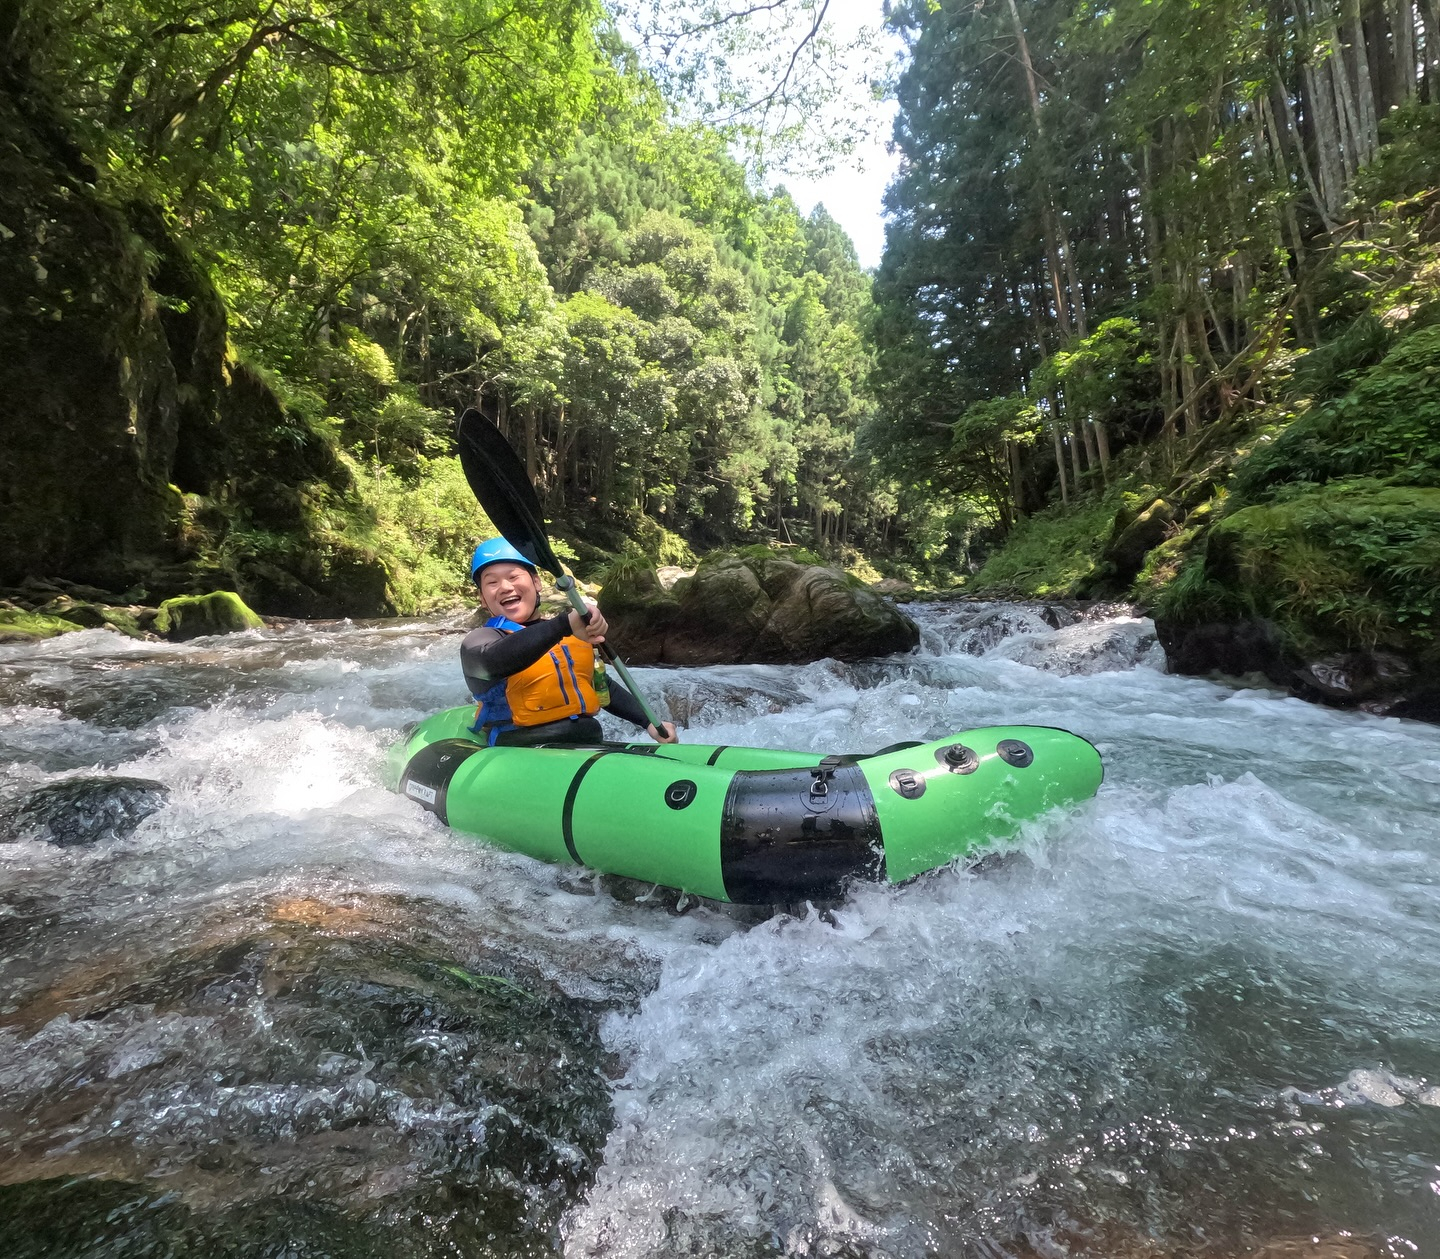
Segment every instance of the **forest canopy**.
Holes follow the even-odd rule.
[[[1199,6],[1188,0],[1006,0],[985,4],[913,1],[893,10],[913,54],[898,87],[901,170],[887,197],[892,224],[876,287],[879,403],[894,423],[893,466],[939,460],[951,489],[970,496],[1001,526],[1049,502],[1105,489],[1120,450],[1227,428],[1276,399],[1296,355],[1339,337],[1362,312],[1379,311],[1392,327],[1417,312],[1413,281],[1421,266],[1422,206],[1392,214],[1394,203],[1434,187],[1425,138],[1435,136],[1440,9],[1430,0],[1244,0]]]
[[[458,566],[463,528],[432,520],[418,541],[408,497],[442,501],[455,478],[451,434],[456,413],[483,400],[497,411],[557,518],[613,549],[641,542],[656,557],[689,555],[688,547],[768,537],[830,549],[891,537],[900,507],[896,484],[876,473],[857,438],[875,418],[868,347],[869,282],[846,235],[821,207],[807,218],[783,191],[767,192],[731,153],[730,134],[678,116],[592,0],[129,0],[105,5],[24,2],[11,30],[30,81],[52,95],[110,199],[156,207],[181,245],[208,272],[226,306],[233,353],[266,376],[296,424],[333,437],[354,465],[369,524]],[[215,524],[218,552],[280,551],[283,542],[216,490],[190,509]],[[443,595],[431,578],[402,603]]]

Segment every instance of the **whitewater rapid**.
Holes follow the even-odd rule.
[[[304,1242],[295,1253],[662,1255],[1242,1254],[1294,1237],[1400,1255],[1440,1247],[1440,896],[1437,891],[1440,729],[1311,706],[1268,690],[1166,676],[1148,624],[1118,615],[1055,629],[1038,608],[957,604],[914,607],[924,641],[912,655],[865,663],[636,671],[698,741],[850,752],[992,724],[1060,725],[1096,743],[1107,769],[1096,801],[1032,825],[1013,853],[895,887],[858,887],[843,904],[765,919],[498,852],[452,834],[380,784],[385,750],[407,723],[462,699],[455,627],[421,622],[266,631],[185,645],[134,643],[97,630],[0,652],[0,841],[0,936],[0,1238],[9,1253],[104,1254],[117,1236],[175,1255],[207,1238],[258,1255],[279,1235]],[[124,838],[57,848],[23,829],[24,801],[46,786],[98,774],[163,783],[164,804]]]

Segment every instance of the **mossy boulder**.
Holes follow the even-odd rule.
[[[1162,595],[1155,619],[1173,671],[1179,672],[1241,672],[1245,663],[1307,698],[1401,715],[1426,716],[1432,709],[1440,713],[1440,575],[1440,488],[1388,485],[1370,478],[1350,478],[1319,485],[1297,483],[1267,502],[1252,503],[1221,517],[1210,529],[1188,563]]]
[[[57,618],[84,628],[110,628],[130,637],[141,638],[146,637],[146,628],[154,619],[156,614],[153,609],[136,606],[116,606],[85,600],[78,600],[68,595],[60,595],[34,610],[39,614]]]
[[[619,650],[633,662],[687,665],[752,662],[799,663],[825,658],[854,659],[910,650],[919,643],[918,628],[888,601],[839,570],[792,562],[764,551],[711,555],[694,573],[666,592],[653,569],[640,565],[615,566],[599,598]]]
[[[1111,540],[1103,557],[1112,567],[1116,584],[1127,587],[1142,569],[1149,551],[1161,544],[1175,525],[1176,515],[1171,505],[1162,498],[1157,498]]]
[[[85,626],[54,616],[46,615],[14,607],[0,607],[0,643],[37,641],[70,632],[82,630]]]
[[[263,627],[263,621],[233,592],[217,591],[205,595],[176,597],[162,602],[154,622],[154,631],[174,641],[184,641],[203,636],[218,635]]]

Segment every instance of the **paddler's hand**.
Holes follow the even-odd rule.
[[[679,742],[677,729],[672,722],[660,722],[658,728],[653,723],[647,727],[647,732],[652,739],[661,744],[675,744]]]
[[[592,645],[597,645],[603,641],[608,628],[608,623],[593,600],[584,599],[591,614],[588,622],[583,619],[580,613],[572,609],[569,613],[569,624],[571,632],[574,636]]]

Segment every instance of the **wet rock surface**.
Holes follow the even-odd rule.
[[[571,999],[504,950],[453,952],[439,939],[401,941],[408,907],[385,899],[332,902],[303,898],[205,922],[192,947],[156,959],[93,958],[50,987],[33,993],[0,1024],[0,1244],[8,1256],[99,1254],[119,1234],[129,1253],[170,1255],[236,1253],[390,1255],[398,1237],[425,1246],[409,1253],[550,1254],[560,1213],[587,1186],[610,1120],[604,1056],[593,1006]],[[72,1134],[61,1150],[54,1144],[59,1129]]]
[[[1300,698],[1338,708],[1358,708],[1379,715],[1440,723],[1440,682],[1421,661],[1381,649],[1334,652],[1306,659],[1271,622],[1263,620],[1186,624],[1157,620],[1157,633],[1171,673],[1241,678],[1258,674]]]
[[[996,652],[1018,663],[1062,675],[1086,675],[1127,670],[1143,666],[1163,669],[1165,655],[1159,647],[1153,621],[1136,617],[1130,620],[1072,624],[1045,636],[1027,636],[1008,639]]]
[[[164,807],[170,790],[164,783],[140,778],[91,776],[66,779],[36,789],[26,797],[8,826],[0,819],[0,843],[35,839],[61,848],[82,847],[127,838],[147,818]]]

